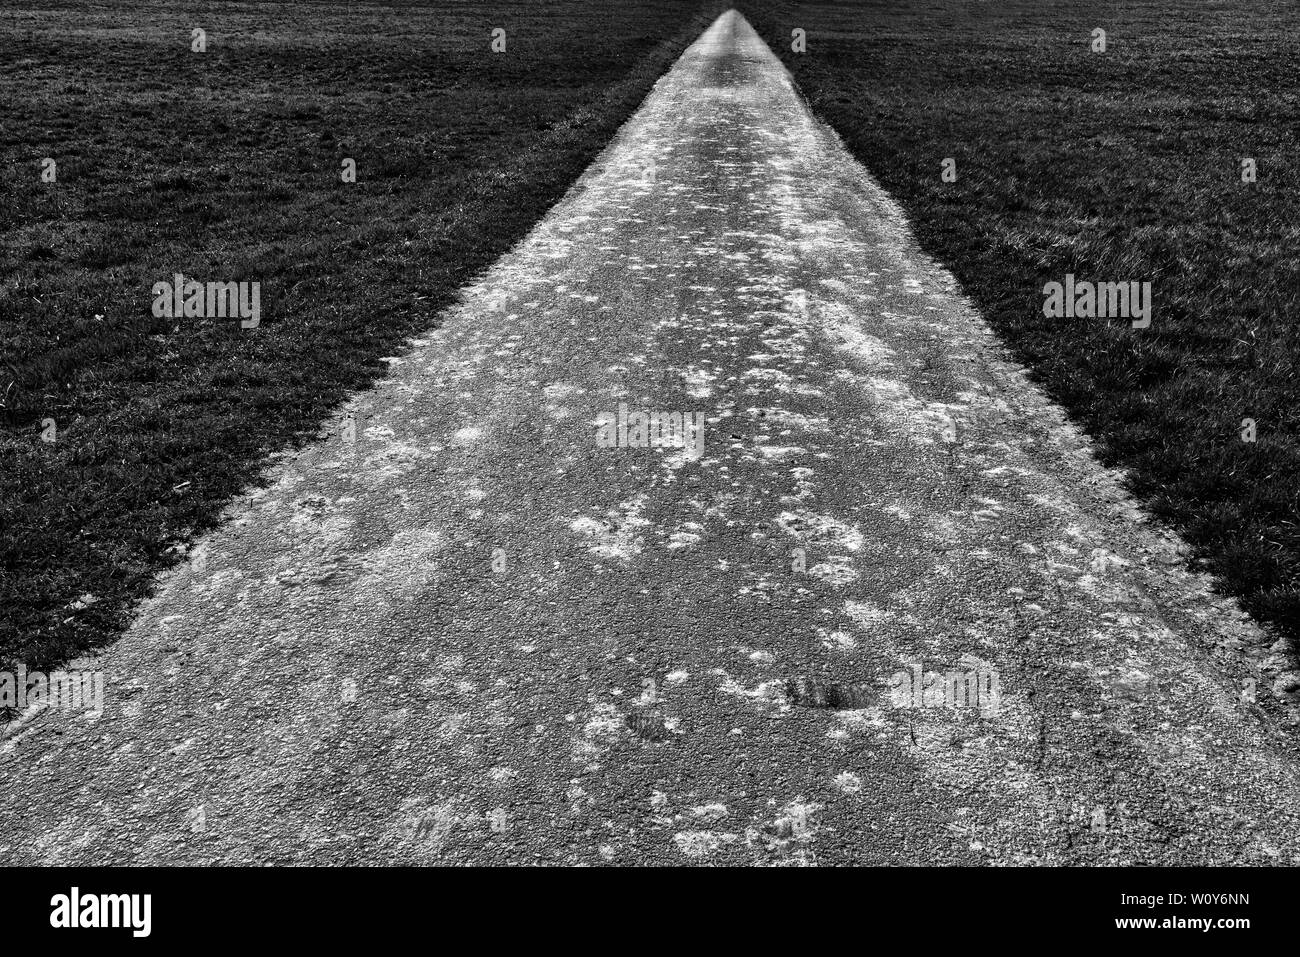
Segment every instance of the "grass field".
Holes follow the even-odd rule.
[[[180,558],[185,540],[213,525],[226,501],[256,475],[267,454],[311,437],[318,422],[349,392],[371,384],[406,337],[431,325],[459,287],[509,248],[559,198],[678,55],[723,8],[700,0],[556,0],[510,4],[246,3],[44,2],[0,9],[0,400],[0,659],[44,668],[112,639],[156,572]],[[242,331],[235,322],[153,317],[151,286],[178,273],[201,280],[261,282],[261,325]],[[356,183],[342,182],[343,158],[356,160]],[[505,29],[505,52],[491,51],[491,31]],[[192,51],[193,29],[205,30],[206,52]],[[42,181],[43,159],[54,159],[54,182]]]
[[[1121,4],[1075,0],[786,2],[745,0],[737,5],[790,68],[811,105],[904,207],[922,246],[952,269],[969,295],[1045,387],[1098,440],[1106,461],[1127,471],[1134,491],[1188,538],[1202,561],[1251,612],[1293,638],[1300,633],[1300,266],[1300,99],[1294,79],[1300,56],[1300,7],[1261,0],[1142,0]],[[1043,286],[1068,274],[1093,281],[1151,281],[1154,307],[1149,328],[1135,329],[1121,319],[1046,319]],[[1242,183],[1241,159],[1256,160],[1257,182]],[[807,52],[791,51],[794,28],[806,30]],[[1106,30],[1106,51],[1092,51],[1092,29]],[[956,159],[956,182],[941,178],[943,159]],[[1256,441],[1243,441],[1244,419],[1256,422]]]

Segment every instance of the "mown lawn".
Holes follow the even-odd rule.
[[[458,288],[510,247],[556,201],[689,42],[722,10],[710,0],[554,0],[508,4],[335,2],[186,4],[154,0],[40,1],[0,8],[0,450],[0,661],[45,668],[113,638],[157,571],[180,558],[184,542],[211,526],[232,495],[255,477],[267,454],[310,438],[333,405],[381,375],[404,338],[430,326]],[[153,318],[151,286],[179,272],[200,280],[261,282],[261,326],[241,332],[235,322]],[[355,159],[357,182],[342,182],[342,159]],[[506,30],[504,54],[489,49],[495,27]],[[206,32],[207,51],[191,51],[194,28]],[[40,178],[46,157],[56,160],[54,183]]]
[[[1295,66],[1300,62],[1300,7],[1262,0],[1135,0],[1121,4],[1069,0],[788,2],[744,0],[737,5],[787,64],[814,109],[905,208],[921,245],[951,268],[973,300],[1051,394],[1098,440],[1106,462],[1127,470],[1133,490],[1160,516],[1182,531],[1203,563],[1253,614],[1294,638],[1300,634],[1300,467],[1300,128]],[[1150,328],[1134,329],[1122,320],[1045,318],[1043,286],[1068,274],[1095,281],[1151,281],[1154,307]],[[1242,183],[1241,159],[1256,160],[1257,182]],[[791,30],[807,32],[807,53],[791,52]],[[1090,49],[1095,27],[1107,31],[1106,52]],[[941,179],[943,159],[956,159],[956,182]],[[1241,437],[1245,418],[1256,422],[1256,442]]]

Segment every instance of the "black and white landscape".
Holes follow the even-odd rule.
[[[46,3],[0,10],[4,232],[0,628],[0,862],[12,865],[1294,865],[1300,862],[1296,338],[1294,108],[1295,15],[1261,3],[781,3],[348,4]]]

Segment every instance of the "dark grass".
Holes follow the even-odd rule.
[[[968,294],[1045,387],[1099,443],[1105,462],[1125,469],[1134,492],[1189,539],[1200,561],[1250,612],[1293,639],[1300,633],[1300,270],[1300,123],[1295,65],[1300,62],[1300,7],[1261,0],[1139,0],[1122,4],[1058,0],[783,3],[779,0],[745,0],[737,5],[790,68],[813,108],[904,207],[922,246],[952,269]],[[1042,312],[1044,283],[1066,275],[1101,281],[1150,280],[1155,307],[1150,328],[1136,331],[1120,320],[1046,319]],[[1092,53],[1090,31],[1099,25],[1109,33],[1107,53]],[[1240,158],[1257,159],[1258,183],[1241,183]],[[791,29],[807,30],[808,52],[791,53]],[[958,181],[941,182],[943,158],[957,159]],[[1243,442],[1239,432],[1246,417],[1257,421],[1256,443]]]
[[[378,377],[406,337],[431,326],[459,288],[521,238],[576,178],[682,50],[722,9],[704,0],[556,0],[513,4],[181,3],[110,1],[7,5],[0,13],[0,410],[0,660],[47,668],[112,640],[156,573],[181,557],[185,542],[214,525],[224,504],[256,476],[269,453],[310,439],[333,405]],[[176,271],[201,280],[261,282],[262,326],[241,332],[233,322],[154,319],[150,288]],[[56,184],[40,183],[40,160],[48,155],[59,163]],[[357,160],[358,183],[340,182],[341,158]],[[489,51],[490,30],[507,29],[506,54]],[[207,30],[208,52],[190,52],[190,30]],[[43,419],[56,420],[57,441],[41,441]]]

